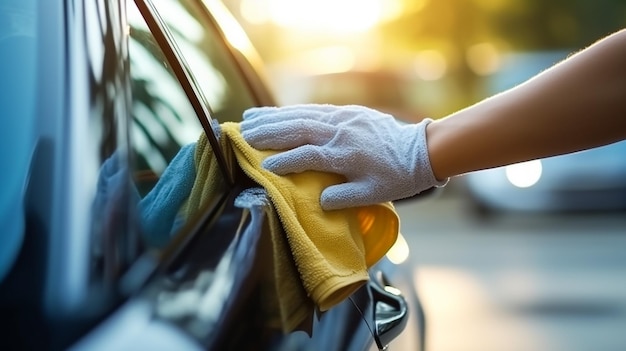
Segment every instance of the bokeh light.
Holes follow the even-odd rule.
[[[406,261],[409,257],[410,251],[409,246],[405,238],[399,233],[397,240],[387,253],[386,256],[392,263],[396,264],[400,264]]]
[[[471,46],[467,51],[466,56],[467,63],[469,67],[475,74],[483,76],[491,74],[497,71],[501,65],[501,61],[499,53],[495,46],[491,43],[482,43]]]
[[[418,53],[415,58],[414,65],[415,71],[418,77],[427,81],[432,81],[440,79],[446,74],[447,68],[447,64],[446,57],[441,52],[434,50],[425,50]]]
[[[531,160],[533,161],[524,162],[507,166],[505,169],[507,179],[516,187],[525,188],[530,187],[534,185],[538,182],[541,177],[542,173],[542,164],[540,160]]]

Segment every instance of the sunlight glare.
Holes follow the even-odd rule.
[[[383,0],[309,0],[266,0],[270,20],[280,26],[308,31],[331,32],[336,34],[364,32],[370,29],[380,22],[383,16],[385,7]]]
[[[247,56],[256,58],[257,54],[246,33],[223,3],[219,0],[205,0],[204,4],[217,19],[220,24],[224,28],[223,32],[226,36],[228,42],[238,50],[242,52]]]
[[[356,60],[356,55],[352,49],[346,46],[341,46],[339,45],[320,48],[305,52],[297,57],[298,66],[302,71],[312,75],[321,74],[326,74],[346,72],[354,68]]]
[[[240,12],[242,17],[249,23],[258,25],[263,24],[269,21],[269,13],[266,4],[260,1],[256,0],[242,0],[240,4]]]

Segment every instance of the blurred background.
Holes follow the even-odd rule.
[[[621,0],[322,0],[225,0],[226,4],[243,25],[269,68],[272,83],[282,104],[306,102],[361,103],[388,108],[406,118],[439,117],[474,102],[490,93],[484,83],[500,69],[510,54],[522,52],[569,51],[586,46],[602,36],[623,27],[626,22],[626,2]]]
[[[425,308],[427,323],[427,348],[431,351],[475,350],[482,351],[549,350],[626,350],[626,166],[626,143],[562,158],[553,158],[453,179],[447,187],[427,197],[397,203],[406,245],[404,257]],[[281,104],[306,103],[360,104],[386,111],[405,121],[418,121],[425,117],[438,118],[518,83],[603,36],[626,26],[626,0],[223,0],[244,27],[268,68],[268,80]],[[396,350],[410,349],[399,340]]]

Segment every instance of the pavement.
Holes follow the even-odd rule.
[[[511,213],[482,218],[474,217],[462,192],[453,184],[429,198],[396,203],[401,219],[401,230],[410,248],[410,269],[424,308],[427,322],[426,347],[427,351],[514,351],[521,350],[548,351],[626,350],[626,213],[527,214]]]

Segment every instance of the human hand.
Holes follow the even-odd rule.
[[[402,124],[389,115],[366,107],[353,105],[343,106],[307,104],[282,107],[267,107],[253,108],[245,111],[241,125],[242,136],[255,149],[287,150],[264,159],[263,167],[279,175],[283,175],[311,170],[336,173],[346,177],[346,183],[329,186],[321,194],[321,207],[328,210],[368,205],[409,197],[435,186],[442,186],[446,183],[436,180],[431,169],[427,147],[425,129],[432,120],[428,119],[416,124]]]

